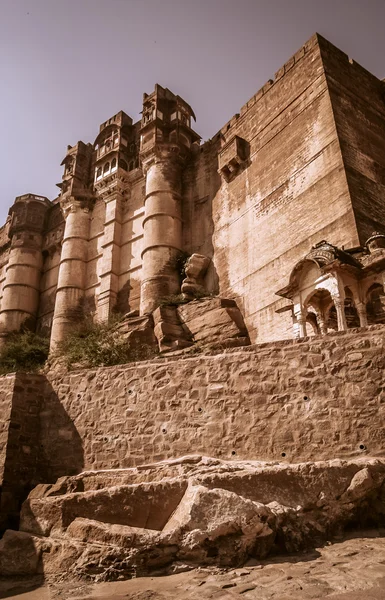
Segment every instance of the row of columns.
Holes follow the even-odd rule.
[[[295,325],[297,324],[297,330],[295,333],[297,337],[306,337],[307,335],[306,326],[308,313],[307,308],[299,304],[294,307]],[[345,298],[333,295],[331,297],[336,310],[337,322],[337,327],[338,331],[344,331],[348,329],[345,312]],[[360,323],[360,327],[364,327],[368,325],[366,307],[363,302],[356,302],[355,305]],[[327,325],[325,316],[321,310],[313,306],[321,336],[327,333]]]

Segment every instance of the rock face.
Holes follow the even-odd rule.
[[[189,258],[186,264],[185,269],[186,278],[183,280],[181,288],[182,293],[185,298],[190,300],[203,295],[205,291],[204,284],[204,278],[210,263],[212,259],[200,254],[194,253]]]
[[[317,545],[350,527],[385,524],[385,459],[363,459],[296,464],[224,461],[197,456],[188,457],[129,469],[87,472],[74,476],[61,478],[55,485],[40,485],[32,491],[22,508],[20,531],[7,531],[0,543],[0,575],[31,575],[43,571],[48,576],[58,576],[88,578],[96,581],[130,577],[167,569],[176,561],[192,566],[200,564],[227,566],[242,565],[248,558],[263,559],[270,554],[296,551]]]
[[[223,348],[249,345],[250,341],[245,323],[242,314],[234,300],[217,297],[203,297],[178,306],[170,305],[158,307],[152,314],[155,326],[154,332],[158,341],[160,353],[186,348],[197,342],[200,347]]]
[[[242,314],[237,305],[235,300],[217,297],[198,299],[188,303],[180,305],[177,309],[177,313],[184,328],[191,335],[195,342],[198,342],[203,345],[211,345],[220,344],[226,347],[230,347],[240,345],[248,345],[250,342],[246,326],[243,319]]]

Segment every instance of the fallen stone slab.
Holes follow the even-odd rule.
[[[0,543],[0,574],[21,575],[42,573],[98,581],[114,580],[161,572],[181,564],[186,568],[201,565],[216,565],[220,567],[238,567],[253,561],[257,563],[275,554],[290,553],[318,546],[347,529],[370,526],[385,527],[385,458],[366,458],[295,464],[246,461],[223,461],[195,455],[129,469],[82,473],[64,479],[51,486],[38,486],[22,506],[20,532],[7,531]]]

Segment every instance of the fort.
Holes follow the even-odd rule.
[[[136,124],[123,110],[101,124],[94,143],[78,142],[66,150],[59,196],[52,201],[33,193],[17,197],[0,232],[0,343],[23,326],[50,337],[52,353],[87,314],[96,322],[106,322],[115,312],[124,316],[121,332],[159,350],[157,358],[125,365],[68,371],[53,369],[37,374],[14,373],[0,377],[0,529],[18,528],[20,508],[33,486],[40,485],[22,515],[20,536],[52,536],[59,520],[46,527],[54,509],[40,506],[63,494],[88,492],[82,473],[116,469],[117,485],[122,485],[122,471],[133,473],[138,466],[192,454],[231,464],[240,461],[277,461],[284,464],[340,459],[350,475],[338,497],[361,502],[366,495],[351,496],[358,485],[380,496],[385,474],[383,443],[385,306],[385,84],[316,33],[211,139],[203,143],[193,128],[194,111],[183,98],[157,84],[153,93],[143,95],[142,119]],[[150,529],[163,530],[185,492],[183,487],[163,523]],[[73,520],[61,516],[61,533],[76,519],[84,519],[85,513],[74,509]],[[143,528],[138,521],[113,520],[110,514],[99,521]],[[41,488],[65,476],[61,488]],[[363,484],[349,481],[367,468]]]

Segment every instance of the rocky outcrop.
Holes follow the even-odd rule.
[[[155,351],[157,347],[157,340],[154,333],[154,323],[151,315],[140,316],[135,313],[124,316],[126,317],[114,327],[118,337],[126,340],[132,351],[137,353],[139,360],[150,353]]]
[[[153,312],[154,328],[154,332],[157,339],[160,352],[166,352],[172,350],[177,350],[189,347],[193,344],[192,337],[186,329],[184,329],[178,315],[176,306],[168,305],[166,306],[160,306]]]
[[[204,283],[204,278],[211,261],[211,259],[203,255],[193,253],[186,262],[185,269],[186,278],[182,281],[181,290],[185,299],[191,300],[197,297],[203,296],[205,292]]]
[[[193,340],[204,346],[213,346],[232,347],[246,345],[250,344],[247,329],[242,314],[234,300],[217,297],[192,300],[194,301],[178,306],[177,311],[180,320],[185,330],[191,335]]]
[[[31,575],[43,571],[48,576],[80,577],[95,580],[121,579],[167,569],[177,560],[190,567],[203,564],[225,566],[242,565],[250,556],[259,561],[270,554],[296,551],[318,545],[349,527],[383,525],[385,521],[385,459],[340,460],[292,465],[288,464],[215,460],[199,456],[188,457],[134,468],[113,471],[87,472],[75,476],[61,478],[55,485],[41,485],[34,489],[22,507],[20,532],[7,531],[0,543],[0,575]]]
[[[154,331],[159,345],[160,352],[165,352],[187,348],[195,344],[199,347],[212,348],[223,348],[249,345],[250,341],[244,320],[235,300],[216,297],[205,297],[180,304],[160,306],[153,313],[155,327]]]

